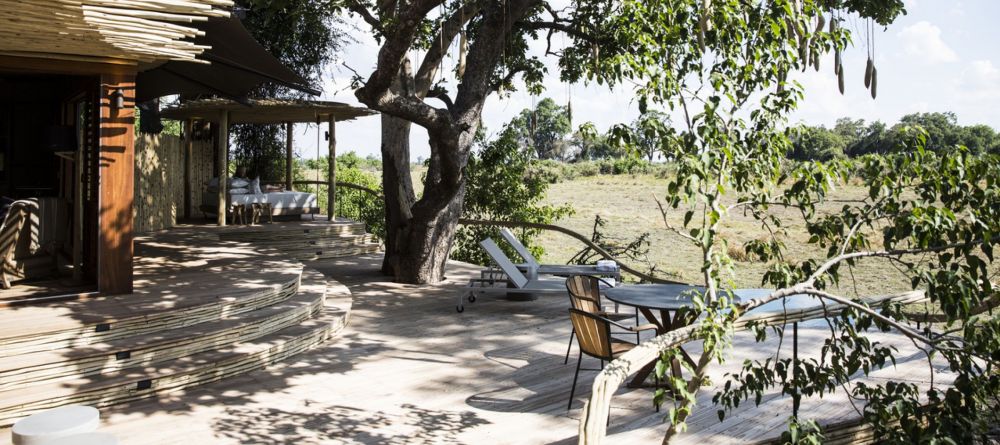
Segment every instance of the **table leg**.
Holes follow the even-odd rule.
[[[669,310],[661,310],[658,319],[650,309],[640,308],[640,311],[649,322],[657,327],[656,332],[657,336],[664,334],[678,328],[688,325],[694,319],[685,311],[676,311],[672,318]],[[655,366],[659,359],[656,359],[642,367],[628,384],[627,386],[631,388],[636,388],[646,386],[646,381],[651,373],[655,370]],[[671,372],[674,377],[683,377],[683,370],[680,361],[675,358],[671,364]],[[693,367],[697,365],[693,359],[682,347],[678,347],[682,359]]]

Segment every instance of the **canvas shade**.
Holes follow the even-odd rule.
[[[137,77],[137,100],[141,102],[168,95],[216,95],[242,101],[253,90],[265,83],[274,83],[314,95],[321,93],[310,87],[307,81],[286,67],[258,43],[236,17],[217,17],[193,24],[204,33],[193,39],[193,43],[210,47],[198,59],[209,63],[181,61],[169,61],[139,73]]]

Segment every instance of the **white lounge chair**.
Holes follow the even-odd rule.
[[[501,235],[510,246],[523,258],[526,263],[516,265],[519,270],[524,271],[534,270],[539,275],[549,275],[565,277],[580,275],[585,275],[614,278],[616,282],[620,282],[621,277],[620,268],[616,267],[614,270],[600,269],[594,265],[556,265],[540,264],[527,248],[519,241],[509,229],[505,228],[500,228]]]
[[[459,313],[465,311],[463,302],[466,297],[470,303],[476,301],[476,293],[503,295],[514,293],[544,295],[558,295],[565,296],[567,292],[564,279],[527,277],[507,257],[492,239],[488,238],[479,243],[505,275],[507,279],[503,280],[488,278],[471,279],[467,287],[468,292],[459,295],[458,304],[456,308]]]

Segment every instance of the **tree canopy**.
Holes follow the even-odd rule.
[[[854,157],[870,154],[885,154],[897,152],[907,148],[907,132],[918,127],[928,134],[924,149],[935,151],[947,151],[961,145],[978,154],[1000,153],[1000,134],[990,126],[980,124],[967,126],[962,126],[957,123],[957,116],[951,111],[908,114],[890,127],[879,121],[867,123],[863,119],[840,118],[831,130],[821,126],[811,126],[803,125],[797,128],[793,148],[788,157],[801,160],[826,160],[843,156]]]
[[[343,44],[345,36],[338,26],[337,10],[332,2],[307,0],[237,0],[236,4],[244,25],[257,41],[288,68],[314,84],[320,84],[324,67]],[[248,168],[248,174],[268,179],[279,179],[284,175],[285,141],[285,127],[280,125],[241,124],[232,126],[233,158],[235,162]],[[253,94],[253,98],[282,97],[299,97],[302,93],[277,85],[270,84],[262,87]]]
[[[559,106],[551,98],[544,98],[532,109],[525,109],[512,120],[505,131],[513,132],[520,144],[533,153],[537,159],[569,160],[573,158],[572,146],[567,142],[567,137],[572,131],[568,106]]]

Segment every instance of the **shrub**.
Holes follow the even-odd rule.
[[[583,177],[591,177],[600,174],[600,168],[597,162],[593,161],[584,161],[572,164],[569,164],[575,171],[576,176]]]
[[[474,153],[471,157],[465,171],[467,177],[463,217],[472,219],[542,223],[550,223],[573,212],[570,206],[553,206],[540,204],[550,183],[558,181],[564,174],[564,164],[550,161],[532,162],[529,154],[519,147],[514,133],[506,128],[496,140],[486,144],[479,153]],[[500,227],[469,225],[459,227],[450,258],[482,265],[489,263],[489,258],[477,243],[488,237],[498,239]],[[541,231],[533,229],[516,229],[514,234],[537,257],[544,254],[544,249],[533,241]],[[509,257],[518,258],[515,252],[504,243],[499,243]]]

